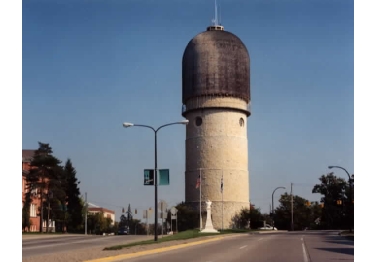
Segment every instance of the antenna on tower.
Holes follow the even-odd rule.
[[[218,25],[217,10],[217,1],[215,0],[215,17],[212,21],[214,26]]]
[[[219,22],[218,20],[220,26],[221,24],[221,7],[222,6],[218,5],[219,13]]]
[[[220,15],[219,13],[219,20],[218,18],[217,1],[215,0],[215,16],[213,20],[212,18],[212,21],[213,25],[208,27],[207,26],[207,31],[215,31],[217,30],[224,31],[224,27],[221,25],[220,18],[221,20]]]

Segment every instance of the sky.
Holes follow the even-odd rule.
[[[70,158],[76,169],[82,195],[87,192],[88,202],[115,210],[118,221],[122,207],[138,209],[137,218],[141,218],[141,211],[154,206],[154,188],[143,185],[143,169],[154,168],[154,137],[152,131],[145,128],[122,128],[122,122],[129,122],[157,127],[164,124],[182,120],[182,58],[185,47],[194,36],[207,29],[214,17],[214,0],[142,0],[89,0],[30,0],[22,2],[22,149],[37,149],[38,141],[50,144],[56,156],[63,162]],[[280,194],[289,192],[293,182],[293,193],[312,201],[320,200],[320,195],[310,193],[320,176],[334,171],[336,176],[347,179],[346,173],[340,169],[329,170],[328,165],[339,165],[354,174],[354,1],[344,0],[218,0],[221,22],[225,29],[237,35],[247,47],[251,60],[251,115],[248,120],[249,171],[250,177],[250,201],[263,212],[269,212],[273,190],[283,185],[287,190],[279,190],[273,195],[276,208]],[[159,186],[159,199],[165,200],[170,207],[184,200],[185,138],[185,126],[174,125],[158,132],[158,167],[170,169],[170,186]]]

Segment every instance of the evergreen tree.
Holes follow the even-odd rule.
[[[22,210],[22,227],[23,231],[26,231],[27,228],[29,232],[30,230],[30,224],[31,226],[30,219],[30,206],[32,201],[31,198],[30,191],[28,191],[25,195],[25,200],[23,204],[24,204]]]
[[[35,152],[33,159],[30,164],[31,168],[29,173],[26,178],[26,187],[28,191],[33,190],[39,194],[41,203],[41,207],[39,211],[40,221],[40,232],[43,232],[43,219],[47,218],[46,214],[45,205],[45,201],[48,196],[48,186],[51,180],[57,179],[61,173],[60,165],[61,161],[52,155],[53,151],[49,144],[38,142],[39,148]],[[27,212],[25,212],[25,216],[27,216]]]
[[[84,205],[83,204],[80,197],[80,190],[78,186],[81,182],[76,179],[76,171],[72,164],[71,160],[69,158],[65,164],[64,168],[66,181],[66,192],[67,210],[69,219],[68,222],[68,231],[75,231],[80,230],[84,221],[83,212]]]
[[[131,211],[131,207],[129,203],[128,208],[128,209],[126,213],[127,215],[127,226],[129,227],[133,218],[132,212]]]

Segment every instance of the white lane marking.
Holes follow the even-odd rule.
[[[309,262],[309,261],[306,249],[305,248],[304,241],[302,244],[303,256],[303,258],[304,262]]]
[[[260,239],[257,240],[260,241],[264,238],[260,238]]]
[[[242,249],[248,246],[246,245],[243,246],[238,249]]]

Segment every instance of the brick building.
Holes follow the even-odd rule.
[[[96,213],[103,212],[103,216],[106,218],[111,218],[112,220],[111,225],[114,225],[115,223],[115,211],[111,210],[88,203],[88,213],[94,214]]]

